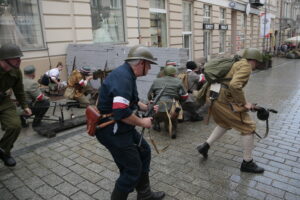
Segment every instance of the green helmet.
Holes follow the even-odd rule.
[[[245,49],[242,55],[243,58],[256,60],[260,62],[263,62],[263,58],[261,53],[258,49],[254,48],[248,48],[246,49]]]
[[[23,56],[23,54],[19,47],[20,46],[18,46],[14,44],[5,44],[1,46],[0,51],[0,60],[10,59],[15,58],[19,58]]]
[[[125,61],[134,60],[145,60],[151,62],[151,64],[158,64],[155,61],[158,59],[154,58],[152,54],[147,47],[139,45],[136,45],[131,48],[128,54],[128,56],[125,60]]]
[[[175,75],[177,71],[176,69],[177,68],[172,65],[167,65],[164,69],[164,74],[167,76],[171,76]]]

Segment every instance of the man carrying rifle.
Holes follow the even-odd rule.
[[[104,115],[112,113],[113,118],[116,122],[96,131],[96,136],[100,143],[104,145],[110,152],[114,160],[120,171],[120,175],[115,184],[111,197],[112,200],[126,200],[129,193],[136,189],[137,191],[137,199],[142,200],[160,200],[165,196],[165,192],[152,192],[150,187],[149,176],[151,156],[151,151],[149,145],[143,138],[139,146],[141,136],[134,127],[137,126],[150,128],[152,124],[152,117],[139,118],[132,112],[137,109],[144,111],[149,107],[139,101],[136,82],[137,77],[146,75],[152,64],[156,64],[155,59],[147,47],[141,46],[133,46],[130,50],[124,64],[120,66],[110,73],[103,83],[99,92],[98,107],[100,113]],[[109,118],[104,118],[99,123],[104,123],[110,120]]]

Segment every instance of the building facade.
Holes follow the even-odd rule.
[[[131,45],[142,44],[147,46],[164,47],[187,48],[191,61],[203,58],[209,59],[213,57],[230,55],[248,47],[254,47],[261,48],[268,45],[268,49],[276,45],[276,38],[280,36],[283,42],[285,35],[290,36],[295,33],[286,33],[288,28],[283,29],[283,18],[288,18],[296,23],[296,19],[299,15],[299,8],[295,8],[294,1],[282,0],[238,0],[234,1],[224,0],[112,0],[29,0],[0,0],[0,44],[11,42],[20,45],[24,53],[22,66],[33,64],[38,68],[37,73],[41,75],[51,67],[55,67],[56,63],[60,61],[65,61],[67,45],[72,44],[88,44],[97,43],[102,44]],[[261,20],[266,12],[265,21],[270,18],[268,28],[261,26]],[[261,36],[270,34],[266,40]],[[67,77],[65,72],[63,79]]]

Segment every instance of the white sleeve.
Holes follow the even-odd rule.
[[[49,76],[52,77],[58,78],[59,74],[59,71],[56,67],[55,69],[51,69],[49,72]]]

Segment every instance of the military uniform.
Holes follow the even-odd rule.
[[[70,76],[68,80],[68,85],[64,96],[69,99],[73,99],[78,101],[78,102],[84,106],[85,106],[91,103],[90,102],[86,95],[88,93],[90,93],[95,90],[91,87],[86,79],[86,75],[85,77],[79,70],[75,69]]]
[[[188,86],[187,90],[189,94],[187,99],[182,105],[183,108],[185,112],[184,113],[184,118],[185,120],[198,121],[203,119],[197,111],[198,111],[200,107],[196,100],[196,98],[193,94],[193,91],[198,90],[200,85],[205,81],[205,79],[203,74],[197,74],[193,71],[189,69],[188,69],[186,73],[187,73]]]
[[[40,125],[42,119],[45,114],[49,108],[50,106],[49,98],[45,96],[44,95],[41,91],[37,82],[31,78],[27,77],[26,74],[32,74],[36,71],[35,70],[34,66],[28,66],[24,68],[24,73],[25,75],[23,79],[23,82],[25,94],[25,98],[26,102],[32,110],[32,114],[35,115],[32,126],[34,127]],[[21,115],[21,121],[25,119]],[[24,121],[22,123],[24,126]]]
[[[138,108],[137,104],[139,100],[136,83],[136,78],[129,64],[125,63],[110,73],[101,86],[98,106],[99,111],[103,114],[113,113],[113,117],[117,122],[97,131],[96,135],[98,140],[110,151],[120,171],[120,177],[117,179],[115,187],[119,190],[129,193],[133,191],[142,173],[148,173],[150,169],[151,151],[147,142],[143,138],[141,148],[138,148],[137,145],[140,139],[140,134],[136,131],[134,126],[122,122],[121,120],[128,117]],[[104,122],[109,119],[104,119]]]
[[[22,80],[22,72],[18,69],[12,69],[11,71],[5,72],[0,66],[0,91],[1,95],[0,100],[0,117],[1,125],[5,130],[5,135],[1,138],[0,143],[0,148],[5,151],[9,155],[14,143],[18,137],[21,129],[21,122],[19,117],[16,111],[16,107],[10,98],[10,95],[6,95],[6,92],[10,89],[12,89],[16,98],[20,104],[23,109],[28,108],[28,105],[26,104],[25,97]]]
[[[180,79],[170,76],[166,75],[166,76],[159,78],[155,79],[148,93],[148,99],[150,100],[158,94],[162,88],[166,85],[166,87],[158,103],[159,107],[159,111],[158,112],[154,117],[156,121],[158,123],[162,121],[164,122],[166,130],[175,138],[176,134],[173,136],[171,132],[170,128],[174,130],[175,131],[177,127],[178,117],[182,119],[182,112],[180,104],[177,102],[180,100],[185,100],[189,96],[188,95]],[[176,113],[179,115],[175,115],[175,111],[176,107],[180,109],[180,113]],[[171,116],[176,116],[175,118]],[[170,122],[171,120],[171,124],[170,126]]]
[[[251,118],[247,112],[233,112],[231,104],[235,104],[241,106],[246,105],[246,99],[243,90],[249,79],[252,72],[251,66],[246,59],[242,59],[242,60],[235,63],[232,67],[230,71],[225,78],[231,78],[231,81],[224,82],[225,85],[228,85],[228,88],[224,87],[221,88],[218,99],[214,101],[211,110],[211,114],[217,124],[222,127],[226,129],[230,129],[232,128],[244,134],[250,134],[254,132],[256,128],[255,123]]]
[[[253,109],[253,104],[247,102],[243,90],[247,83],[253,70],[257,67],[258,63],[262,61],[262,56],[259,50],[254,48],[245,49],[242,56],[244,59],[234,63],[230,70],[224,78],[224,79],[229,81],[222,82],[220,91],[215,85],[213,91],[219,95],[212,95],[214,99],[211,103],[210,112],[216,122],[217,126],[206,141],[197,147],[198,152],[205,158],[207,158],[209,149],[212,144],[226,133],[228,129],[232,128],[242,133],[241,139],[243,150],[243,161],[240,168],[241,172],[263,173],[264,169],[256,164],[253,160],[252,152],[254,145],[255,122],[251,118],[247,112],[249,109]],[[208,91],[207,100],[210,101],[209,96],[210,91]]]

